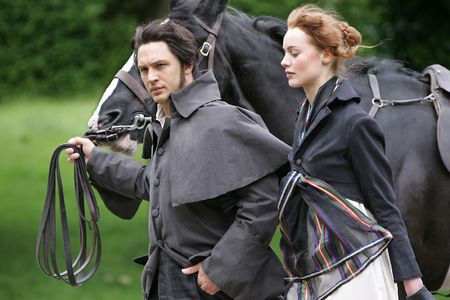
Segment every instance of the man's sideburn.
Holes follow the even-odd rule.
[[[180,78],[179,89],[183,88],[185,86],[186,82],[186,77],[184,73],[186,66],[183,64],[181,64],[180,71]]]

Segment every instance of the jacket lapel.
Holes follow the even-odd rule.
[[[298,144],[297,149],[295,149],[295,151],[299,150],[304,143],[305,141],[308,137],[321,122],[331,113],[330,107],[326,106],[321,109],[313,120],[313,121],[306,132],[304,137],[302,141]]]

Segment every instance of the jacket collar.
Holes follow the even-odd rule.
[[[170,99],[174,109],[183,117],[187,118],[200,107],[209,102],[216,100],[220,100],[221,98],[218,84],[215,78],[212,70],[208,70],[192,82],[183,88],[171,94]]]
[[[348,80],[344,79],[340,79],[340,82],[338,87],[334,93],[332,95],[328,101],[328,105],[333,102],[337,100],[342,101],[347,101],[352,100],[358,102],[360,102],[360,98],[358,94],[356,93],[351,85]]]

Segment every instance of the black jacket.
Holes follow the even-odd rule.
[[[412,249],[403,219],[395,203],[396,198],[391,168],[385,153],[385,148],[384,134],[374,119],[369,116],[358,103],[360,99],[348,81],[344,80],[338,86],[320,110],[316,112],[302,142],[299,142],[299,133],[296,129],[292,151],[289,156],[291,168],[320,179],[331,185],[346,198],[362,203],[371,211],[379,224],[390,231],[395,236],[389,247],[389,251],[393,270],[394,278],[396,282],[411,278],[422,277]],[[318,90],[318,97],[326,89],[330,90],[330,85],[334,86],[336,78],[332,78]]]

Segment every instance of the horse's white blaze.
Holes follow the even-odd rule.
[[[97,125],[99,114],[101,107],[106,100],[111,96],[116,88],[118,83],[118,79],[114,78],[103,94],[99,103],[97,107],[91,117],[89,118],[88,125],[91,128],[95,126],[96,127]],[[130,71],[134,63],[133,53],[129,58],[125,64],[121,69],[127,72]]]

